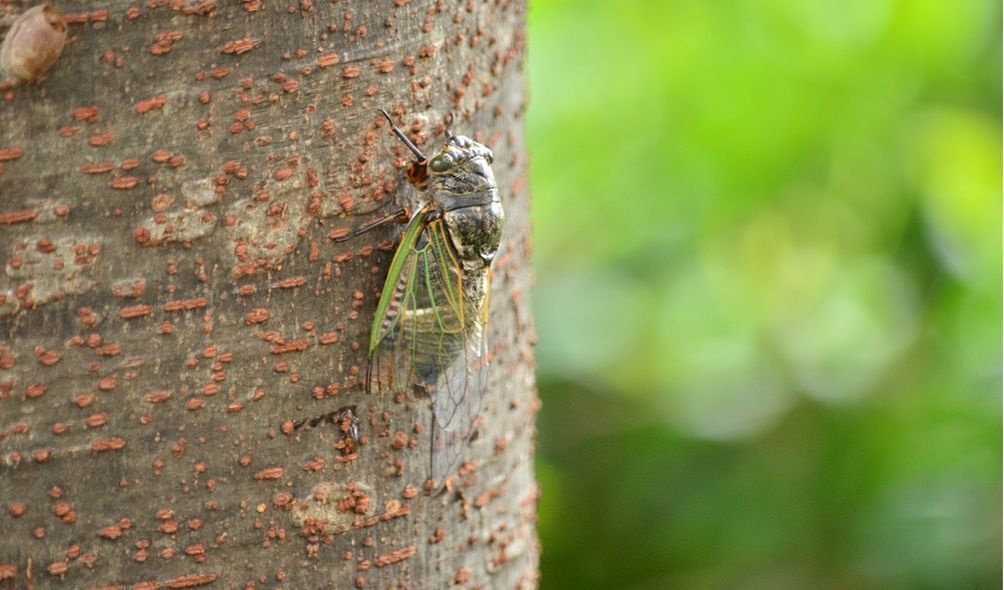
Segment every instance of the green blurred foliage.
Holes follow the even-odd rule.
[[[998,2],[923,0],[703,0],[629,1],[536,0],[530,13],[530,143],[535,223],[541,410],[538,471],[543,490],[540,512],[543,588],[997,588],[1001,575],[1001,16]]]

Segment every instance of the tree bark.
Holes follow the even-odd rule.
[[[520,1],[154,0],[135,2],[68,0],[57,3],[69,27],[61,57],[38,82],[0,86],[0,393],[0,588],[172,588],[215,587],[359,588],[528,587],[537,584],[536,487],[532,470],[535,397],[528,291],[530,250],[523,129],[524,2]],[[403,177],[409,156],[379,116],[384,107],[416,142],[431,146],[443,141],[444,123],[492,147],[507,222],[492,278],[490,341],[496,353],[478,428],[445,492],[427,493],[430,400],[364,393],[369,328],[400,226],[382,228],[342,244],[333,239],[401,206],[414,206],[416,194]],[[335,424],[296,424],[353,405],[361,423],[358,443]],[[0,0],[0,31],[32,4]]]

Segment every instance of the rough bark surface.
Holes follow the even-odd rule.
[[[515,1],[148,0],[133,2],[67,0],[56,3],[70,26],[62,56],[38,83],[0,88],[0,588],[53,587],[179,588],[208,587],[366,588],[525,587],[537,583],[536,488],[532,470],[535,398],[528,303],[528,203],[523,135],[524,3]],[[430,409],[428,399],[367,395],[363,390],[369,326],[400,227],[386,227],[340,245],[331,239],[415,199],[402,170],[409,157],[376,112],[383,107],[422,145],[440,143],[449,112],[458,115],[452,128],[491,146],[508,221],[492,278],[491,341],[496,353],[480,426],[445,492],[427,494]],[[353,404],[360,419],[360,443],[352,445],[336,425],[293,428],[294,422]],[[35,3],[0,0],[0,35],[16,15]]]

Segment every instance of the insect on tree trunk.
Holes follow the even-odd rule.
[[[215,587],[359,588],[532,587],[537,583],[536,488],[532,468],[535,411],[531,324],[527,299],[529,246],[523,127],[524,3],[520,1],[148,0],[132,3],[68,0],[55,4],[66,25],[63,52],[36,80],[9,79],[0,86],[0,499],[0,588],[176,588]],[[344,243],[335,240],[402,207],[416,208],[417,194],[404,177],[411,155],[391,132],[381,108],[428,154],[445,141],[445,125],[490,147],[506,223],[491,275],[489,387],[472,437],[443,488],[428,487],[431,401],[410,391],[365,393],[370,326],[402,225],[388,224]],[[0,0],[0,36],[11,31],[16,18],[38,3]]]

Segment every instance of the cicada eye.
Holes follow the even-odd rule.
[[[429,164],[429,168],[436,172],[447,172],[453,165],[453,159],[448,154],[444,153],[433,158]]]
[[[487,162],[490,166],[493,162],[493,155],[491,151],[487,151],[487,153],[485,156]]]

